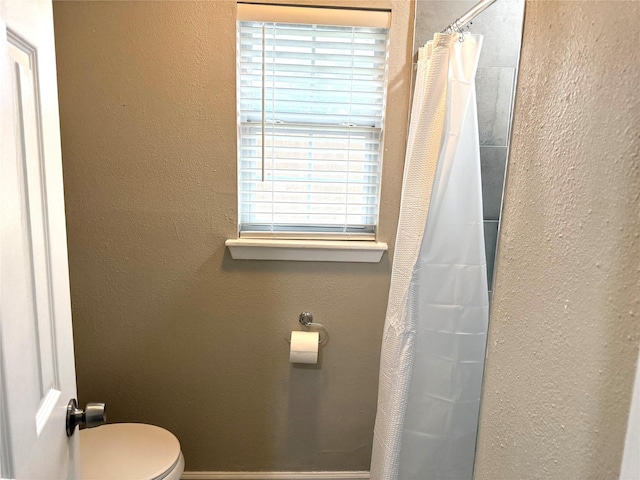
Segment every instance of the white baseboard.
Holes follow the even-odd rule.
[[[370,476],[368,471],[319,471],[317,472],[184,472],[181,477],[181,480],[369,480]]]

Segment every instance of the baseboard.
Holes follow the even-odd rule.
[[[370,476],[368,471],[315,471],[313,472],[184,472],[181,477],[181,480],[369,480]]]

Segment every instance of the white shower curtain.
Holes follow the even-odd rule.
[[[420,51],[406,158],[401,207],[381,356],[379,393],[370,480],[460,480],[472,478],[475,445],[488,320],[488,299],[483,227],[478,133],[474,79],[483,36],[466,34],[461,42],[458,34],[438,34]]]

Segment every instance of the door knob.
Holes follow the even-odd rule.
[[[106,405],[103,403],[87,403],[85,409],[79,409],[77,403],[76,399],[71,399],[68,404],[67,408],[66,423],[66,432],[68,437],[72,436],[77,425],[83,424],[88,428],[96,427],[105,423],[106,423]]]

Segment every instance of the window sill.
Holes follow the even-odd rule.
[[[301,261],[346,262],[369,263],[378,263],[388,248],[386,243],[370,241],[341,241],[299,240],[244,239],[230,239],[225,242],[234,260],[268,260]]]

